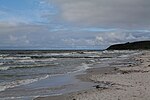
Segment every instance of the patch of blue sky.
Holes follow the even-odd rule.
[[[57,13],[57,9],[52,5],[48,4],[42,4],[41,5],[40,0],[0,0],[0,11],[4,13],[1,13],[0,21],[1,20],[8,20],[6,21],[11,20],[16,20],[14,19],[19,20],[20,18],[20,22],[22,20],[23,22],[36,23],[47,23],[47,19],[44,17],[48,17],[51,13],[51,16],[56,14]]]

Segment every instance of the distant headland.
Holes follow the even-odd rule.
[[[136,42],[131,42],[130,44],[130,42],[123,44],[118,44],[112,45],[105,50],[146,50],[150,49],[150,41],[138,41]]]

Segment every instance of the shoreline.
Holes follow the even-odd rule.
[[[150,51],[142,51],[145,52],[137,56],[133,56],[133,58],[136,62],[136,64],[125,65],[125,67],[114,67],[92,68],[87,70],[86,73],[86,74],[77,75],[76,78],[79,79],[84,82],[91,82],[95,84],[91,89],[84,90],[67,94],[60,95],[56,96],[40,97],[33,99],[36,100],[78,100],[100,100],[98,99],[105,100],[133,100],[134,98],[138,99],[139,95],[138,97],[139,93],[136,91],[141,91],[140,84],[139,86],[135,86],[142,81],[141,80],[144,82],[148,79],[141,76],[146,76],[150,75],[150,67],[149,69],[150,63]],[[144,88],[148,88],[149,90],[148,84],[145,84]],[[143,99],[140,98],[139,100],[145,100],[146,97],[143,97]],[[147,82],[150,83],[150,80]]]

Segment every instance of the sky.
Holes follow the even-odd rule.
[[[124,43],[129,42],[146,40],[150,40],[150,0],[0,0],[0,49],[104,49],[113,44]]]

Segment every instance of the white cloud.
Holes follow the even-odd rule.
[[[6,41],[9,41],[10,44],[12,44],[19,45],[17,44],[26,45],[30,43],[30,42],[27,36],[26,35],[22,35],[18,36],[10,34],[9,36],[9,40]]]
[[[15,43],[18,39],[18,38],[12,35],[9,36],[10,40],[10,41],[14,42],[15,40]]]
[[[41,31],[42,29],[46,29],[44,25],[34,25],[20,22],[12,21],[0,21],[0,34],[5,34],[20,33],[29,33]]]
[[[66,39],[62,39],[62,42],[67,45],[70,46],[78,47],[77,46],[83,47],[83,46],[87,47],[90,46],[88,47],[93,46],[95,46],[95,41],[92,39],[77,39],[70,38]]]
[[[149,40],[150,39],[149,35],[142,35],[144,36],[138,35],[140,33],[132,33],[118,32],[113,32],[109,33],[103,33],[99,35],[96,36],[95,41],[98,43],[96,44],[108,46],[114,44],[123,43],[136,41]]]

